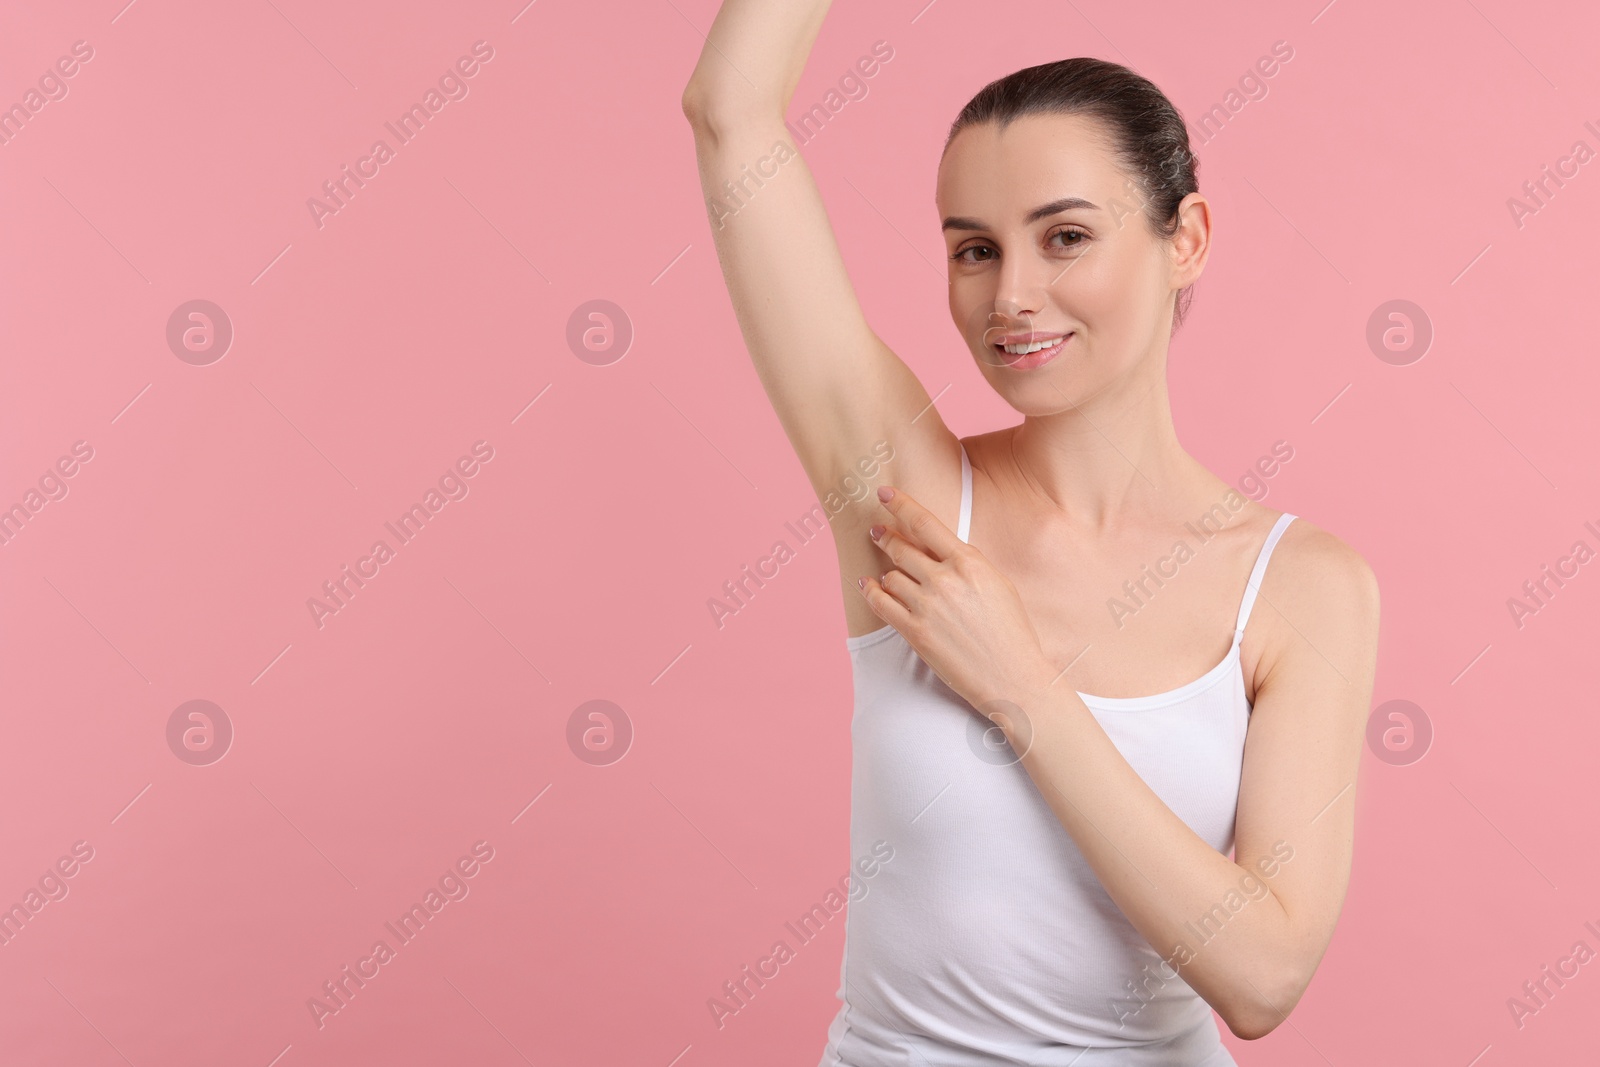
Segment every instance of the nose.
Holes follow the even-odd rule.
[[[1011,328],[1026,328],[1042,310],[1046,298],[1048,278],[1042,272],[1049,267],[1037,258],[1022,253],[1001,257],[993,300],[994,307],[989,316],[989,325],[999,331]]]

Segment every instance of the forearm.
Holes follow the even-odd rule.
[[[708,32],[706,43],[683,95],[684,109],[691,119],[716,117],[725,114],[782,114],[794,92],[831,0],[725,0]]]
[[[1022,702],[1027,724],[1004,723],[1007,736],[1037,787],[1119,908],[1164,960],[1242,1036],[1260,1036],[1287,1014],[1302,991],[1296,936],[1288,915],[1270,889],[1258,893],[1273,872],[1246,869],[1218,852],[1183,822],[1133,769],[1077,694],[1060,682],[1035,691],[1040,694]],[[1242,891],[1254,886],[1258,896]]]

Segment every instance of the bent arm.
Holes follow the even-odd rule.
[[[1076,693],[1051,686],[1022,701],[1033,736],[1007,731],[1023,765],[1118,907],[1155,950],[1240,1038],[1259,1039],[1280,1024],[1300,999],[1330,943],[1351,870],[1355,814],[1354,788],[1375,672],[1378,613],[1377,586],[1364,560],[1329,535],[1317,531],[1297,567],[1271,571],[1261,587],[1261,603],[1281,612],[1290,625],[1255,695],[1247,736],[1236,817],[1234,859],[1219,853],[1176,815],[1132,768]]]
[[[786,130],[783,117],[829,6],[829,0],[727,0],[719,11],[681,101],[693,129],[700,174],[716,248],[737,320],[759,378],[819,497],[837,484],[882,440],[890,441],[898,461],[897,474],[933,455],[955,456],[954,435],[944,426],[919,379],[869,328],[854,292],[813,177]],[[874,500],[857,508],[860,522],[875,521]]]

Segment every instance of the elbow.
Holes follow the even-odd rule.
[[[715,135],[737,127],[773,121],[782,122],[783,106],[762,96],[758,97],[695,76],[691,78],[681,95],[680,106],[683,114],[695,132]]]
[[[692,127],[698,128],[705,125],[710,108],[710,95],[701,83],[691,79],[683,91],[680,101],[681,111]]]
[[[1246,1017],[1234,1013],[1223,1017],[1231,1033],[1242,1040],[1253,1041],[1266,1036],[1274,1030],[1283,1017],[1273,1014],[1271,1018],[1261,1013],[1254,1013]]]
[[[726,102],[692,81],[682,94],[680,103],[682,111],[697,142],[704,140],[713,144],[726,134],[730,121]]]
[[[1243,1040],[1254,1041],[1268,1035],[1287,1019],[1308,987],[1311,975],[1296,967],[1277,977],[1262,975],[1246,979],[1246,988],[1239,1001],[1229,1006],[1229,1010],[1218,1012],[1233,1035]]]

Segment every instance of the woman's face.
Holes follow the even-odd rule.
[[[1175,291],[1190,283],[1204,265],[1204,232],[1196,254],[1174,254],[1174,242],[1156,238],[1144,217],[1144,197],[1115,161],[1099,120],[1076,115],[1054,114],[1019,117],[1002,132],[994,122],[966,127],[951,142],[938,170],[936,202],[947,246],[950,312],[987,380],[1019,413],[1037,415],[1067,410],[1104,391],[1144,375],[1163,375]],[[1176,245],[1193,244],[1193,225],[1181,229]],[[1018,345],[1030,343],[1043,349],[1031,353]]]

